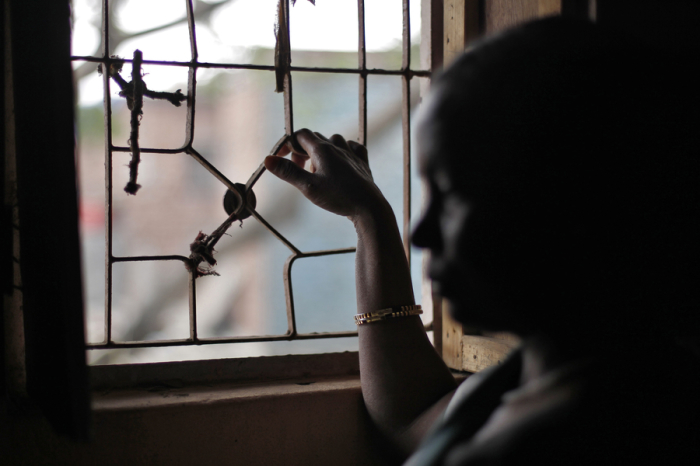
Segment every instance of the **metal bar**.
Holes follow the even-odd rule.
[[[196,295],[196,276],[194,270],[190,270],[189,273],[188,287],[189,305],[189,320],[190,340],[196,342],[198,338],[197,337],[197,318]]]
[[[187,115],[186,120],[186,135],[184,147],[191,148],[194,139],[195,125],[196,80],[197,66],[197,49],[195,29],[194,19],[194,15],[192,11],[192,4],[191,0],[185,0],[187,4],[188,25],[190,40],[192,58],[188,73]]]
[[[297,258],[319,257],[322,256],[334,255],[352,253],[356,252],[356,247],[349,247],[347,248],[342,248],[327,250],[322,250],[296,254]]]
[[[199,62],[195,63],[189,62],[150,60],[143,60],[142,64],[147,65],[189,67],[215,69],[236,69],[266,71],[275,71],[275,66],[265,65],[235,64]],[[407,74],[413,77],[431,77],[431,71],[427,70],[413,70],[368,68],[363,72],[369,75],[402,75]],[[338,74],[362,74],[361,70],[357,68],[310,67],[298,67],[290,65],[289,70],[295,72],[329,73]],[[75,56],[70,59],[77,61],[86,61],[100,63],[119,61],[126,63],[130,63],[132,59],[114,59],[84,56]]]
[[[187,14],[187,19],[189,35],[191,52],[191,60],[193,64],[196,64],[198,58],[197,43],[196,36],[195,21],[194,10],[192,0],[185,0],[186,4]]]
[[[162,255],[158,256],[128,256],[122,257],[112,256],[112,263],[123,262],[151,261],[172,261],[177,260],[185,262],[189,260],[187,257],[179,255]]]
[[[263,161],[250,177],[246,183],[245,188],[245,193],[248,193],[266,170],[265,166]],[[276,155],[280,150],[285,143],[289,140],[290,136],[286,134],[276,142],[271,151],[269,155]]]
[[[404,248],[410,268],[411,261],[410,246],[410,227],[411,205],[411,162],[410,111],[410,80],[406,77],[402,77],[402,124],[403,146],[403,232],[402,230]]]
[[[359,142],[365,146],[367,145],[367,84],[366,61],[366,48],[365,25],[365,15],[364,0],[358,0],[358,65],[360,71],[359,82],[359,119],[358,138]]]
[[[289,135],[293,134],[294,130],[293,119],[293,108],[292,81],[291,72],[287,71],[284,78],[284,93],[283,91],[284,102],[285,132]],[[289,0],[282,0],[282,6],[284,10],[284,18],[279,19],[286,21],[287,44],[290,44],[290,48],[291,50],[290,34],[289,11]],[[289,62],[284,65],[289,69]]]
[[[245,188],[245,193],[248,193],[266,170],[265,166],[263,161],[259,166],[254,172],[251,176],[246,183]]]
[[[194,139],[195,125],[195,112],[196,90],[196,79],[197,67],[190,67],[188,74],[188,83],[187,106],[186,129],[186,137],[184,145],[185,148],[191,148]]]
[[[341,332],[322,332],[298,334],[292,336],[288,334],[278,335],[248,336],[226,337],[199,338],[195,341],[188,339],[154,340],[144,341],[136,341],[112,342],[108,344],[100,343],[87,343],[87,349],[107,349],[130,348],[160,347],[171,346],[198,346],[212,344],[263,342],[304,340],[352,337],[358,336],[357,331],[343,331]],[[428,331],[432,329],[430,324],[423,327]]]
[[[403,74],[402,79],[402,126],[403,148],[403,243],[405,252],[410,269],[411,262],[410,237],[411,197],[411,159],[410,122],[410,76]],[[403,41],[402,68],[407,71],[410,67],[410,53],[411,49],[410,36],[410,5],[409,0],[403,0]]]
[[[237,200],[242,203],[242,198],[235,187],[234,183],[233,183],[226,177],[215,167],[192,147],[189,147],[184,151],[191,156],[213,175],[220,181],[230,190],[238,194],[239,199]]]
[[[284,78],[284,86],[283,90],[284,106],[285,132],[289,137],[294,133],[293,114],[293,99],[291,71],[289,70],[291,59],[290,25],[289,16],[289,0],[281,0],[281,6],[284,12],[284,18],[280,18],[280,21],[286,21],[286,26],[285,31],[287,35],[286,40],[286,44],[289,48],[289,52],[286,56],[289,61],[283,64],[287,69]],[[284,238],[283,242],[295,253],[286,260],[283,270],[283,279],[285,291],[287,322],[288,320],[288,333],[292,338],[297,334],[293,295],[293,291],[291,285],[291,267],[296,255],[301,252]],[[271,226],[265,225],[266,221],[264,224],[272,233],[277,235],[280,240],[285,237],[277,233]],[[262,217],[253,214],[262,224]]]
[[[191,61],[193,66],[189,68],[188,75],[188,86],[187,105],[186,134],[185,146],[191,148],[195,134],[196,86],[196,76],[197,70],[196,66],[198,57],[194,10],[192,0],[185,0],[187,11],[187,19],[191,52]],[[196,266],[193,270],[189,270],[188,289],[189,327],[191,341],[197,341],[197,318],[196,295]],[[239,205],[243,207],[242,199],[239,199]],[[190,155],[192,155],[197,152],[192,149]],[[204,158],[198,159],[195,157],[201,164]],[[214,168],[212,164],[206,163]]]
[[[112,126],[110,81],[109,62],[103,65],[103,97],[105,144],[105,269],[105,326],[104,343],[110,343],[112,333],[112,290],[113,286],[112,263],[112,244],[113,234],[112,229],[113,225],[112,212]],[[103,48],[102,53],[105,58],[109,57],[109,0],[103,0],[102,7],[102,32]]]
[[[291,269],[294,262],[299,256],[293,253],[286,261],[283,270],[283,277],[285,294],[286,310],[288,325],[288,335],[293,338],[297,336],[294,300],[291,273]]]
[[[302,254],[300,250],[295,246],[273,227],[254,209],[248,209],[252,216],[262,224],[276,237],[295,254]]]
[[[335,338],[358,336],[356,331],[345,331],[343,332],[325,332],[290,335],[286,334],[280,335],[248,336],[228,337],[200,338],[195,341],[189,339],[156,340],[142,341],[109,342],[109,344],[99,343],[94,344],[92,343],[87,344],[87,349],[107,349],[130,348],[162,347],[171,346],[196,346],[212,344],[241,343],[302,340]]]
[[[402,69],[407,71],[410,67],[411,59],[410,16],[410,4],[409,0],[403,0],[403,17],[402,40]]]
[[[140,151],[141,153],[166,154],[177,154],[187,152],[187,146],[174,149],[147,148],[141,148]],[[114,152],[130,152],[131,149],[129,147],[121,146],[112,146],[111,149]]]

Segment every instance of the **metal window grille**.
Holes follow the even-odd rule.
[[[410,0],[403,0],[402,65],[398,70],[367,68],[365,37],[365,1],[358,0],[358,68],[302,67],[291,66],[288,53],[285,61],[279,61],[273,66],[227,63],[198,62],[198,51],[193,0],[184,0],[186,4],[191,60],[187,62],[151,60],[141,60],[145,64],[188,68],[186,139],[183,146],[175,149],[141,148],[140,152],[146,154],[169,154],[186,153],[198,162],[232,192],[238,193],[232,182],[194,148],[197,72],[199,68],[258,70],[274,72],[284,80],[283,92],[285,129],[287,136],[294,132],[292,72],[335,73],[357,75],[359,79],[359,142],[367,145],[367,76],[372,75],[392,75],[401,77],[402,87],[403,192],[403,244],[410,265],[409,229],[411,210],[411,145],[410,112],[411,81],[413,77],[430,77],[429,70],[411,70]],[[308,333],[298,333],[295,315],[294,296],[291,275],[292,266],[297,259],[352,253],[356,248],[335,249],[306,252],[300,250],[271,225],[255,209],[250,209],[252,216],[266,228],[292,252],[284,265],[284,283],[286,300],[287,332],[279,335],[244,336],[200,338],[197,331],[196,272],[189,269],[189,338],[145,341],[114,341],[112,334],[113,267],[115,263],[146,261],[187,261],[188,257],[177,255],[143,256],[114,256],[112,250],[113,153],[118,152],[131,152],[133,148],[115,145],[112,140],[111,84],[109,72],[103,72],[105,152],[105,339],[99,343],[87,343],[87,349],[107,349],[176,346],[334,338],[357,336],[357,331]],[[73,60],[100,63],[104,70],[109,70],[111,65],[117,62],[133,64],[134,60],[111,58],[109,54],[109,0],[102,0],[102,57],[74,56]],[[286,28],[281,28],[289,45],[289,0],[280,0]],[[250,191],[265,170],[262,164],[250,177],[245,186],[245,193]],[[432,322],[425,329],[432,329]]]

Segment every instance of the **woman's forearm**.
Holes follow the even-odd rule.
[[[428,339],[421,320],[417,315],[372,323],[359,326],[360,364],[363,394],[367,408],[372,418],[385,433],[394,438],[406,450],[410,450],[415,440],[416,434],[406,431],[424,412],[455,388],[454,379]],[[356,259],[356,276],[358,311],[364,313],[394,306],[415,304],[409,268],[394,215],[387,202],[383,201],[374,211],[354,220],[358,236]]]
[[[366,313],[395,306],[415,304],[410,273],[393,211],[373,180],[368,163],[368,155],[365,147],[336,134],[328,138],[304,129],[293,134],[300,148],[291,143],[284,146],[277,155],[265,158],[265,167],[275,175],[297,187],[311,202],[324,209],[351,219],[357,229],[356,277],[358,313]],[[435,404],[455,387],[454,379],[430,343],[418,316],[409,316],[359,326],[360,365],[363,395],[369,412],[379,428],[395,440],[406,452],[410,451],[440,407]],[[311,161],[311,173],[303,169],[307,161]],[[293,162],[279,157],[291,153]]]

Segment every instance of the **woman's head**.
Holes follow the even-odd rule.
[[[536,21],[478,45],[439,76],[420,122],[418,134],[422,170],[431,184],[431,203],[413,241],[432,250],[431,272],[441,293],[455,301],[459,320],[482,326],[523,332],[549,330],[599,321],[601,316],[618,317],[622,324],[629,316],[622,308],[639,309],[640,303],[671,303],[670,292],[686,288],[678,259],[685,254],[697,256],[691,249],[688,223],[697,222],[696,158],[688,157],[685,129],[693,110],[673,101],[677,93],[668,89],[666,78],[641,51],[604,36],[591,23],[559,19]],[[668,223],[676,225],[676,231],[668,231]]]

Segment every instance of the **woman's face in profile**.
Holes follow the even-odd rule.
[[[490,179],[494,177],[493,169],[482,170],[482,163],[471,164],[455,158],[471,157],[468,133],[448,135],[453,141],[445,141],[445,131],[437,113],[439,94],[428,98],[420,116],[417,134],[419,169],[428,187],[428,203],[422,217],[414,230],[412,240],[415,245],[430,250],[429,275],[433,282],[434,290],[452,302],[454,317],[463,323],[491,330],[517,330],[517,318],[510,312],[511,307],[501,289],[505,285],[493,272],[491,263],[509,247],[508,238],[519,227],[509,222],[509,214],[502,197],[489,191]]]

